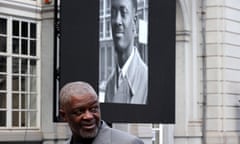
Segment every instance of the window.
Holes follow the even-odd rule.
[[[106,29],[105,33],[106,31],[105,36],[106,37],[108,38],[111,37],[111,22],[109,17],[107,20],[106,18],[106,26],[105,24],[106,28]]]
[[[5,18],[0,18],[0,127],[15,128],[35,128],[39,127],[38,122],[39,116],[38,100],[39,94],[37,90],[38,80],[39,75],[37,71],[37,66],[39,62],[39,57],[37,51],[38,46],[37,45],[38,41],[37,34],[37,23],[32,21],[24,20],[19,20],[11,17]]]

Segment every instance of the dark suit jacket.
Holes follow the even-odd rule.
[[[132,60],[130,64],[127,72],[126,75],[127,78],[125,83],[119,86],[117,85],[118,81],[118,74],[117,65],[115,70],[108,81],[106,86],[105,97],[105,102],[120,103],[142,104],[147,104],[148,84],[148,69],[146,65],[141,58],[137,48],[135,48],[135,52]]]
[[[115,129],[111,128],[103,121],[102,120],[102,124],[100,129],[99,130],[98,134],[94,140],[93,140],[92,144],[144,144],[142,140],[141,140],[137,137],[129,134],[125,132]],[[70,144],[71,138],[70,140],[65,144]]]

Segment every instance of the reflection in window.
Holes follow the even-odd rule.
[[[6,52],[6,45],[7,41],[6,37],[0,36],[0,52]]]
[[[6,126],[6,111],[1,111],[0,109],[0,126]]]
[[[0,18],[0,34],[6,34],[7,32],[7,20],[3,18]]]
[[[27,52],[28,48],[28,40],[24,39],[22,39],[21,44],[21,53],[27,55],[27,54],[28,50]]]
[[[36,38],[36,24],[35,23],[31,23],[30,26],[30,37],[32,38]]]
[[[14,54],[18,54],[19,52],[19,39],[17,38],[13,38],[12,43],[12,51]]]
[[[6,72],[6,57],[4,56],[0,56],[0,72]]]
[[[14,19],[12,27],[13,35],[14,36],[19,36],[19,21],[15,21]]]
[[[6,108],[6,93],[0,93],[0,106],[1,110],[2,108]]]
[[[22,31],[21,36],[24,37],[28,37],[28,23],[26,22],[22,22],[21,25],[22,23],[21,28],[21,33]]]
[[[6,90],[6,82],[7,78],[6,80],[6,75],[4,75],[0,74],[0,90]]]
[[[27,74],[28,66],[28,62],[27,64],[28,60],[26,59],[21,59],[21,73],[23,74]]]

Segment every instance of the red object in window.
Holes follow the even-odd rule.
[[[46,4],[49,4],[53,1],[51,0],[44,0],[45,5]]]

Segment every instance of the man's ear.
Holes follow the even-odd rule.
[[[133,21],[134,27],[134,31],[135,35],[137,35],[138,23],[137,19],[138,20],[137,14],[136,16],[135,14]]]
[[[59,111],[60,115],[60,118],[64,121],[66,122],[67,121],[66,118],[66,114],[64,110],[64,109],[61,108]]]

